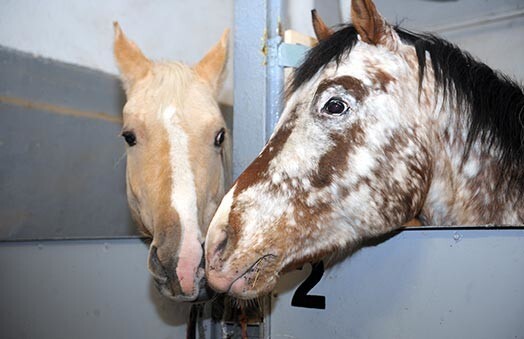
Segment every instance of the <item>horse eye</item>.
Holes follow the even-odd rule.
[[[225,138],[225,129],[223,128],[216,134],[215,138],[214,145],[218,147],[219,146],[224,142]]]
[[[326,113],[329,114],[340,114],[338,115],[345,113],[348,107],[346,103],[340,99],[336,98],[331,98],[324,106],[322,110]]]
[[[124,131],[122,134],[126,142],[129,146],[133,146],[136,145],[137,140],[136,139],[136,134],[135,136],[134,132],[128,131]]]

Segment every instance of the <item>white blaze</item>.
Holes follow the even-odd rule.
[[[189,159],[188,138],[186,133],[180,125],[179,120],[177,116],[175,107],[169,106],[162,113],[162,118],[167,131],[170,148],[170,163],[172,170],[171,205],[177,212],[180,218],[181,236],[180,247],[178,253],[178,263],[176,271],[183,292],[187,294],[192,294],[194,283],[194,278],[200,262],[202,254],[202,249],[200,244],[201,234],[198,222],[197,205],[197,200],[195,182]]]

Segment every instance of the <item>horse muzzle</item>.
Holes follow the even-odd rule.
[[[212,299],[215,295],[214,291],[207,286],[205,275],[205,263],[204,256],[202,256],[201,261],[196,273],[193,278],[194,279],[193,288],[191,293],[184,292],[180,284],[180,280],[176,273],[177,258],[176,258],[168,265],[164,265],[160,260],[158,256],[158,247],[151,245],[148,262],[148,268],[152,276],[157,289],[162,295],[172,300],[179,302],[204,302]]]

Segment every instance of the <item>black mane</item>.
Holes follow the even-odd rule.
[[[524,189],[524,93],[522,88],[515,82],[481,62],[477,61],[468,53],[463,51],[453,44],[443,39],[430,34],[419,34],[395,27],[397,33],[404,43],[414,46],[417,55],[419,67],[419,86],[421,86],[426,65],[426,51],[431,57],[431,61],[435,76],[435,90],[442,90],[444,95],[454,100],[458,107],[463,107],[468,115],[469,127],[465,154],[466,158],[472,145],[477,139],[488,149],[495,149],[499,155],[499,161],[507,176]],[[348,24],[310,50],[301,66],[296,70],[288,88],[288,93],[293,92],[310,79],[324,66],[333,61],[337,63],[347,56],[358,40],[356,28]]]

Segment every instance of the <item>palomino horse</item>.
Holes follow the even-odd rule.
[[[518,85],[448,42],[431,35],[416,34],[388,25],[370,0],[352,0],[351,5],[352,24],[333,33],[323,30],[326,36],[308,55],[288,86],[282,115],[273,135],[261,153],[241,175],[221,203],[208,230],[206,245],[206,273],[209,285],[218,291],[247,299],[261,295],[273,289],[281,272],[309,261],[316,261],[327,255],[355,246],[364,239],[390,232],[417,215],[425,225],[523,224],[524,220],[524,92]]]
[[[120,70],[127,98],[123,111],[123,127],[122,134],[127,144],[127,161],[126,176],[128,201],[133,217],[144,235],[152,239],[149,252],[148,267],[160,292],[164,295],[178,301],[192,301],[206,299],[204,272],[203,241],[210,221],[230,182],[231,144],[225,123],[216,100],[227,57],[228,35],[227,29],[219,41],[197,65],[192,68],[179,62],[153,62],[146,58],[137,46],[126,37],[116,22],[115,25],[114,53]]]

